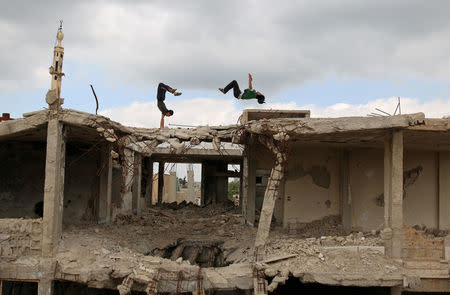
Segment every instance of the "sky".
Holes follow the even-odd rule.
[[[99,113],[128,125],[154,127],[159,126],[160,114],[156,105],[156,86],[162,81],[184,93],[178,97],[167,94],[166,105],[176,113],[166,123],[187,125],[235,123],[244,108],[285,109],[310,109],[312,117],[365,116],[379,108],[393,114],[399,96],[403,113],[424,112],[429,118],[450,115],[450,19],[447,14],[450,9],[450,1],[381,0],[255,1],[232,0],[226,1],[139,1],[112,0],[48,1],[0,0],[0,90],[1,112],[9,112],[14,117],[20,117],[23,113],[45,108],[45,95],[50,85],[49,73],[59,20],[63,20],[65,55],[63,69],[62,97],[66,99],[64,107],[95,113],[95,101],[89,85],[93,84],[100,102]],[[248,73],[253,73],[253,87],[265,95],[267,103],[259,106],[256,101],[237,101],[230,92],[224,95],[216,89],[235,79],[245,90]]]
[[[184,93],[178,97],[167,94],[166,105],[176,113],[166,120],[166,124],[211,125],[236,123],[244,108],[283,109],[309,109],[312,117],[365,116],[380,109],[393,114],[400,96],[402,113],[424,112],[427,117],[441,117],[450,115],[450,37],[450,1],[382,0],[325,0],[309,1],[235,0],[219,1],[203,0],[181,1],[108,0],[49,1],[20,0],[12,1],[0,0],[0,113],[5,112],[16,118],[24,113],[46,108],[45,95],[51,83],[48,69],[51,64],[59,20],[63,20],[65,55],[63,69],[62,96],[65,100],[64,107],[95,113],[95,101],[89,85],[93,84],[100,102],[99,113],[124,124],[143,127],[159,127],[160,114],[156,105],[156,87],[161,81]],[[245,89],[248,73],[253,73],[253,87],[266,96],[266,104],[260,105],[254,100],[244,101],[235,99],[230,91],[226,96],[216,90],[234,79]]]

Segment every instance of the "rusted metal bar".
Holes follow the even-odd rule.
[[[97,115],[98,110],[99,108],[99,104],[96,94],[92,85],[91,83],[90,86],[96,101],[96,109],[95,114]]]

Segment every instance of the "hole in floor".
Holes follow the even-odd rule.
[[[225,261],[222,247],[224,242],[220,240],[210,239],[187,239],[181,238],[174,243],[162,249],[155,249],[147,254],[166,258],[175,261],[181,257],[183,260],[187,260],[192,264],[198,265],[202,267],[220,267],[228,265]]]

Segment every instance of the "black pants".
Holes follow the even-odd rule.
[[[235,98],[238,98],[241,93],[241,91],[238,84],[236,80],[232,80],[224,89],[224,93],[227,93],[232,87],[233,89],[233,94]]]
[[[168,90],[172,88],[171,87],[162,83],[159,83],[157,91],[157,97],[158,101],[160,100],[164,101],[165,99],[165,95]]]
[[[157,105],[160,111],[165,115],[169,111],[166,106],[164,102],[165,98],[165,95],[168,90],[172,88],[171,87],[163,83],[159,83],[157,91],[157,101],[158,101]]]

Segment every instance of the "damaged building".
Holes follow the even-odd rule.
[[[402,294],[433,292],[450,292],[450,119],[429,119],[421,113],[381,117],[311,118],[308,110],[245,110],[238,124],[225,126],[200,126],[196,128],[156,129],[128,127],[102,116],[62,108],[61,87],[63,52],[61,44],[63,37],[60,29],[51,74],[52,86],[46,97],[49,109],[23,114],[23,118],[11,119],[6,115],[0,123],[0,157],[2,165],[0,177],[0,290],[5,294],[284,294],[320,292],[338,294]],[[164,163],[198,163],[202,165],[200,205],[164,203]],[[227,199],[229,177],[240,178],[240,198],[237,206]],[[243,151],[226,149],[223,143],[239,144]],[[240,166],[239,172],[228,169],[230,164]],[[203,143],[209,143],[211,148],[195,149]],[[158,180],[154,186],[153,174],[158,174]],[[158,163],[158,171],[153,171],[154,163]]]

